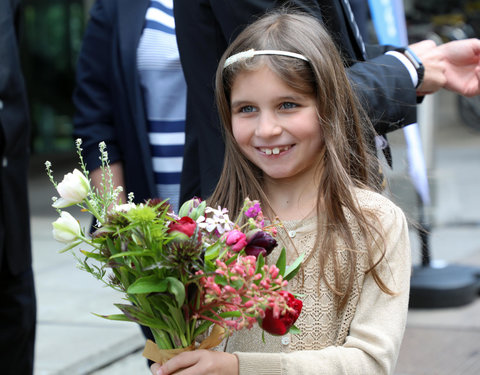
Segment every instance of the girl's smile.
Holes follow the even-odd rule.
[[[263,171],[265,175],[273,179],[302,179],[311,179],[318,163],[320,151],[323,144],[322,132],[317,114],[315,96],[290,87],[266,65],[256,70],[239,73],[233,83],[231,93],[232,121],[232,128],[233,134],[241,150],[247,158]]]
[[[290,145],[286,146],[268,147],[258,147],[259,150],[267,155],[277,155],[281,153],[283,153],[291,149],[295,145]]]

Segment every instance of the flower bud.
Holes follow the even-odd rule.
[[[265,310],[265,315],[261,323],[261,328],[267,332],[273,335],[285,335],[294,324],[298,318],[301,312],[303,305],[302,301],[296,298],[290,293],[286,291],[280,291],[279,293],[285,298],[287,305],[290,309],[286,311],[283,315],[278,316],[278,311],[275,310],[276,305]],[[274,318],[276,314],[278,317]]]
[[[199,217],[204,215],[205,210],[206,206],[206,201],[203,201],[199,198],[195,197],[185,202],[181,207],[178,213],[179,216],[182,217],[188,216],[189,217],[196,221]]]
[[[54,239],[60,242],[68,244],[76,240],[80,236],[81,232],[80,226],[77,220],[68,212],[62,211],[59,218],[54,222],[52,223],[53,229],[53,235]]]
[[[247,233],[247,245],[245,251],[247,255],[252,255],[256,257],[260,254],[266,256],[270,254],[273,249],[277,246],[277,241],[269,234],[259,229],[255,229]]]
[[[246,236],[243,232],[236,230],[232,230],[232,231],[226,233],[226,244],[231,247],[232,251],[237,252],[241,251],[247,244]]]
[[[82,172],[77,169],[72,172],[65,175],[62,181],[57,186],[57,190],[60,196],[55,202],[51,205],[56,208],[64,208],[70,206],[81,203],[87,196],[90,190],[90,185],[89,181]]]
[[[174,221],[170,222],[168,232],[172,234],[176,240],[186,240],[191,237],[194,233],[197,225],[195,221],[191,218],[187,216],[181,217],[178,221]]]

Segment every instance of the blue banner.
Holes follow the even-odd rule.
[[[407,33],[403,0],[368,0],[372,19],[376,32],[378,40],[380,44],[388,44],[398,46],[408,46],[408,33]],[[407,154],[409,169],[409,174],[416,189],[423,203],[427,205],[430,204],[430,198],[426,166],[418,124],[412,124],[403,128],[407,146]]]
[[[389,44],[399,46],[408,46],[408,39],[405,18],[403,3],[403,0],[368,0],[372,19],[380,44]]]

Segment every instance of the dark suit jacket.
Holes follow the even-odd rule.
[[[0,269],[2,261],[7,262],[11,272],[16,275],[30,268],[32,259],[31,254],[30,227],[27,185],[28,175],[29,149],[30,140],[29,136],[30,128],[28,107],[24,82],[22,74],[18,50],[17,38],[19,14],[19,0],[1,0],[0,5],[0,159]]]
[[[122,160],[124,167],[126,192],[134,192],[136,202],[141,202],[156,195],[144,107],[136,64],[137,48],[142,31],[149,0],[97,0],[92,8],[77,66],[77,86],[73,97],[76,110],[74,118],[74,136],[83,140],[84,155],[88,170],[92,170],[100,166],[98,147],[99,141],[105,141],[111,163]]]
[[[223,143],[217,114],[214,104],[214,76],[218,61],[229,43],[245,26],[253,21],[255,16],[286,2],[271,0],[174,0],[174,8],[178,46],[188,88],[186,128],[186,142],[182,177],[181,200],[185,200],[195,196],[208,197],[214,188],[223,164]],[[374,123],[378,133],[382,134],[413,122],[415,118],[416,93],[407,70],[395,57],[380,54],[386,49],[379,46],[369,48],[369,53],[374,53],[376,57],[365,63],[359,45],[353,35],[351,25],[339,0],[297,0],[292,2],[301,10],[311,13],[324,22],[331,33],[348,65],[348,73],[358,94]]]

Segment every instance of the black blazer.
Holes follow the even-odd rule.
[[[255,17],[274,7],[281,5],[287,1],[262,0],[174,0],[174,8],[178,46],[188,88],[186,128],[186,142],[182,178],[181,199],[185,200],[195,196],[207,197],[212,193],[222,168],[224,147],[217,114],[214,104],[214,77],[216,68],[221,56],[228,44],[245,26],[253,21]],[[359,46],[352,33],[352,27],[340,0],[298,0],[289,2],[301,10],[311,13],[324,22],[330,31],[349,67],[348,72],[354,87],[372,119],[379,134],[383,134],[415,121],[416,93],[407,70],[397,58],[381,54],[386,49],[377,45],[367,49],[374,57],[365,62]]]
[[[30,224],[27,187],[30,137],[29,111],[27,101],[24,81],[21,70],[18,49],[19,0],[1,0],[0,6],[0,164],[0,269],[2,260],[7,262],[12,274],[18,274],[30,268],[32,260],[31,255]]]
[[[143,28],[145,15],[150,0],[97,0],[91,8],[89,21],[84,35],[83,42],[77,65],[76,87],[73,98],[76,110],[74,117],[74,136],[83,140],[83,152],[88,169],[92,170],[100,166],[98,147],[99,141],[106,141],[110,162],[123,161],[126,193],[133,192],[137,203],[156,196],[144,105],[136,65],[137,47]]]

